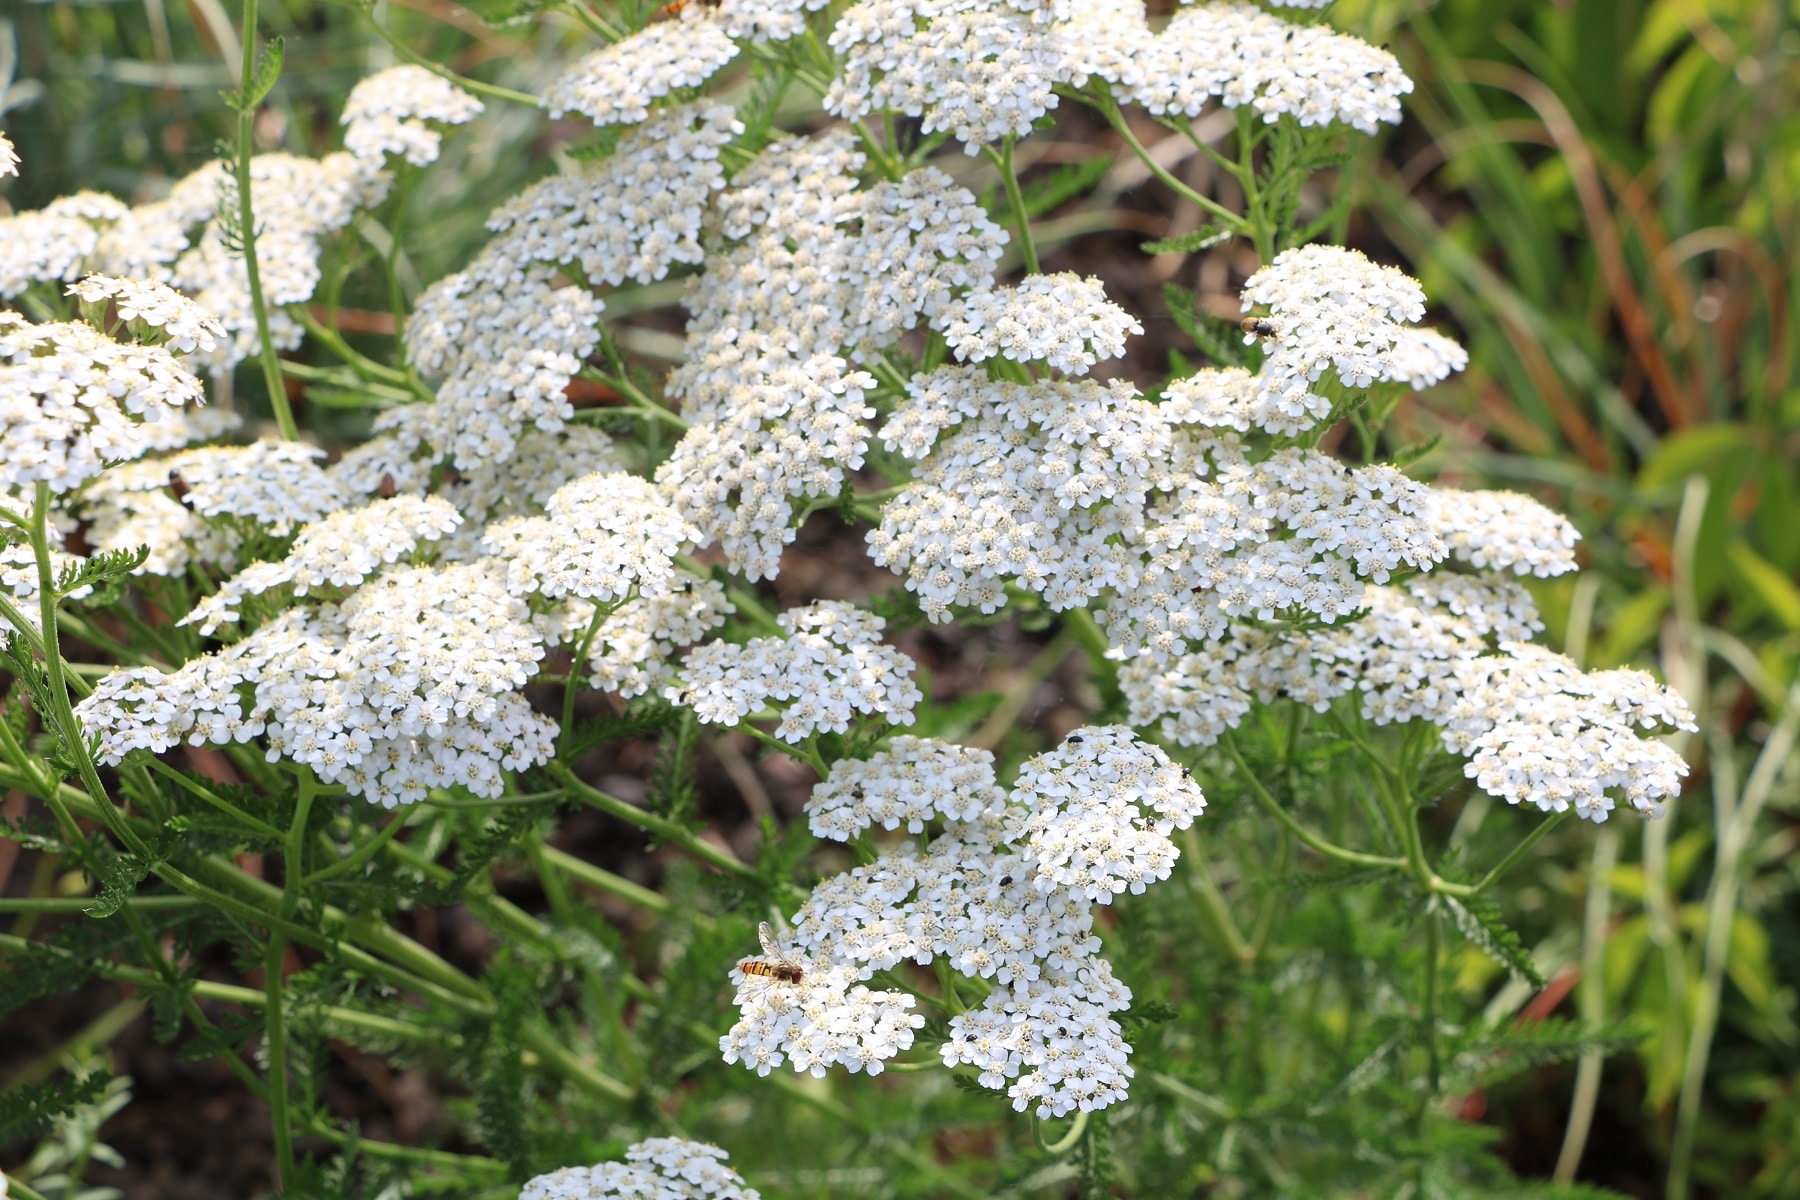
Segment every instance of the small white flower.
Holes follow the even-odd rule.
[[[442,136],[424,122],[431,121],[463,125],[482,112],[484,107],[473,95],[422,66],[404,65],[390,68],[359,82],[352,90],[339,121],[346,126],[345,147],[353,156],[380,166],[388,154],[399,154],[414,166],[423,167],[437,160]]]
[[[672,1137],[646,1139],[627,1148],[624,1163],[608,1162],[589,1167],[568,1167],[532,1178],[524,1185],[518,1200],[759,1200],[759,1194],[727,1165],[728,1155],[716,1146]]]

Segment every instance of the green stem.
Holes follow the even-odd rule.
[[[576,694],[594,642],[601,627],[623,602],[622,598],[618,603],[606,604],[594,602],[594,611],[575,653],[564,686],[559,754],[566,753],[574,722]]]
[[[1196,191],[1157,162],[1130,129],[1116,103],[1108,99],[1098,105],[1099,110],[1153,175],[1186,199],[1202,208],[1219,220],[1224,228],[1241,235],[1245,232],[1245,221],[1240,215]]]
[[[1337,846],[1302,826],[1266,789],[1243,756],[1232,734],[1226,733],[1220,742],[1258,802],[1292,832],[1297,839],[1320,854],[1338,861],[1365,866],[1394,869],[1408,866],[1408,860],[1401,858],[1369,854]]]
[[[289,1121],[285,1017],[283,1005],[284,967],[287,944],[279,925],[271,929],[264,962],[266,1004],[264,1017],[269,1059],[268,1097],[276,1151],[276,1189],[283,1190],[296,1181],[292,1133]],[[277,912],[284,923],[292,919],[304,887],[304,859],[306,827],[312,804],[318,790],[317,782],[309,768],[301,767],[298,772],[298,798],[283,852],[283,891]]]
[[[260,346],[259,358],[271,405],[282,439],[296,441],[300,435],[285,390],[277,349],[273,343],[256,250],[256,231],[254,222],[251,163],[254,152],[254,125],[257,105],[251,99],[256,67],[258,0],[243,0],[242,19],[243,31],[240,81],[236,167],[241,248]]]
[[[73,897],[15,898],[0,898],[0,913],[24,912],[63,913],[84,912],[94,904],[93,897]],[[189,896],[165,896],[132,897],[125,902],[127,906],[141,910],[161,910],[193,907],[200,902]]]
[[[673,903],[658,893],[548,845],[543,845],[540,851],[547,865],[560,871],[576,881],[599,889],[660,915],[667,915],[674,911]],[[688,914],[688,919],[694,920],[703,914]]]
[[[738,730],[784,755],[803,761],[815,771],[822,780],[828,776],[829,768],[823,761],[811,738],[805,745],[788,743],[745,721],[736,726]]]
[[[1009,136],[1004,140],[1002,149],[997,152],[991,147],[986,147],[986,153],[998,168],[1010,205],[1020,240],[1021,249],[1027,273],[1034,275],[1041,273],[1037,251],[1033,239],[1030,221],[1016,173],[1014,161],[1015,138]]]
[[[756,870],[727,851],[703,841],[685,826],[648,812],[596,789],[581,780],[565,765],[553,760],[546,767],[577,798],[589,805],[651,833],[665,841],[678,845],[694,856],[727,873],[748,879],[757,878]]]
[[[293,305],[287,310],[299,320],[310,336],[332,350],[359,378],[384,382],[416,392],[418,382],[407,372],[370,359],[351,347],[338,331],[315,318],[306,305]]]
[[[304,891],[320,883],[342,876],[362,866],[388,845],[412,816],[410,809],[402,809],[382,829],[375,837],[359,845],[348,855],[337,862],[321,868],[306,876],[300,882],[300,888]]]
[[[1182,873],[1182,878],[1195,902],[1197,919],[1202,933],[1220,954],[1241,966],[1249,966],[1256,959],[1256,951],[1243,936],[1232,917],[1227,903],[1205,863],[1196,831],[1191,827],[1181,833],[1181,851],[1192,863],[1191,869]]]
[[[1425,1114],[1441,1088],[1441,1066],[1437,1024],[1440,942],[1439,918],[1435,908],[1426,914],[1426,940],[1424,994],[1422,1018],[1422,1029],[1428,1061],[1428,1090],[1420,1120],[1422,1133]]]
[[[1259,140],[1256,130],[1254,114],[1250,108],[1244,106],[1238,113],[1240,156],[1238,179],[1245,192],[1246,223],[1248,232],[1256,246],[1259,262],[1263,264],[1270,262],[1274,254],[1273,231],[1268,227],[1262,207],[1262,198],[1256,180],[1254,149]]]
[[[370,6],[364,5],[363,10],[375,32],[397,54],[414,65],[419,66],[475,94],[535,108],[541,106],[538,97],[457,74],[415,51],[391,33],[374,15]]]
[[[1566,811],[1551,815],[1541,821],[1498,863],[1479,881],[1468,889],[1467,895],[1478,895],[1488,889],[1502,877],[1540,840],[1567,820],[1572,814]],[[1463,895],[1462,891],[1454,885],[1440,884],[1437,889],[1455,895]]]
[[[687,422],[666,407],[657,403],[633,383],[623,371],[616,375],[601,371],[591,366],[584,369],[582,374],[613,389],[627,400],[629,408],[651,419],[667,424],[680,431],[685,432],[690,428]]]
[[[1059,1156],[1073,1148],[1086,1131],[1090,1114],[1086,1111],[1080,1111],[1076,1115],[1068,1132],[1054,1143],[1046,1143],[1039,1137],[1040,1145],[1045,1152],[1053,1156]]]

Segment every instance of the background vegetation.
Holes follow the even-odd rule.
[[[1592,666],[1649,665],[1686,694],[1700,716],[1690,791],[1663,822],[1560,827],[1514,877],[1507,905],[1544,983],[1498,982],[1492,960],[1470,951],[1458,987],[1526,1025],[1562,1016],[1629,1030],[1618,1046],[1469,1088],[1460,1112],[1521,1173],[1649,1196],[1800,1196],[1800,901],[1800,795],[1791,760],[1800,713],[1800,400],[1790,288],[1800,259],[1800,35],[1793,6],[1752,0],[1451,0],[1438,4],[1340,2],[1332,20],[1394,50],[1418,84],[1402,128],[1357,149],[1349,243],[1415,273],[1473,355],[1471,369],[1400,414],[1410,440],[1437,439],[1424,468],[1475,483],[1529,488],[1572,517],[1585,535],[1581,576],[1536,588],[1555,644]],[[236,81],[236,33],[216,0],[16,5],[0,16],[0,120],[26,163],[6,198],[22,210],[86,186],[137,199],[209,158],[236,122],[217,95]],[[0,1157],[136,1196],[246,1196],[265,1179],[266,1115],[216,1063],[185,1062],[158,1041],[143,998],[98,981],[0,1016],[0,1081],[15,1100],[74,1061],[103,1060],[84,1124],[0,1129]],[[464,854],[470,873],[492,872],[483,920],[530,912],[535,933],[499,957],[464,905],[417,906],[412,931],[483,982],[516,1026],[532,999],[509,982],[530,974],[512,955],[580,965],[569,987],[586,1028],[606,1030],[647,975],[723,1012],[723,969],[748,946],[745,918],[732,917],[680,944],[642,940],[648,910],[581,891],[596,878],[654,881],[666,902],[718,910],[717,884],[591,813],[560,823],[527,806],[503,829],[533,862]],[[896,1103],[879,1087],[828,1090],[785,1081],[752,1099],[692,1028],[640,1029],[641,1074],[684,1080],[691,1133],[729,1125],[735,1166],[769,1194],[978,1195],[1079,1173],[1044,1150],[987,1163],[1003,1133],[992,1098],[942,1086]],[[315,155],[335,146],[335,115],[354,81],[398,59],[379,34],[462,73],[532,91],[585,42],[566,22],[482,23],[480,6],[389,0],[369,8],[291,0],[264,6],[265,32],[287,35],[287,69],[257,130],[264,145]],[[1144,999],[1223,1000],[1213,1037],[1182,1022],[1141,1022],[1133,1115],[1170,1147],[1210,1138],[1205,1169],[1184,1152],[1138,1163],[1143,1195],[1237,1194],[1233,1166],[1280,1115],[1217,1122],[1184,1079],[1250,1080],[1238,1056],[1267,1015],[1214,949],[1158,961],[1155,937],[1186,920],[1183,891],[1171,886],[1144,896],[1123,936],[1122,973]],[[439,1096],[401,1044],[361,1056],[318,1035],[316,1095],[390,1142],[472,1149],[444,1130],[476,1129],[494,1163],[560,1136],[569,1162],[616,1150],[605,1124],[558,1136],[491,1097],[518,1094],[502,1039],[471,1095]],[[1173,282],[1228,312],[1243,272],[1228,252],[1145,256],[1141,242],[1170,234],[1167,197],[1126,159],[1049,214],[1046,268],[1100,273],[1140,313],[1164,313],[1162,284]],[[424,284],[468,259],[488,209],[539,172],[570,134],[531,111],[497,106],[406,199],[404,280]],[[945,673],[973,660],[1017,660],[1002,692],[933,718],[970,736],[1050,739],[1078,720],[1083,688],[1033,631],[1004,626],[935,649]],[[756,812],[791,814],[802,784],[725,737],[659,784],[735,845],[756,842]],[[0,896],[56,895],[56,863],[0,840]],[[1310,937],[1357,937],[1359,908],[1380,894],[1299,894]],[[1029,180],[1114,148],[1110,133],[1072,115]],[[343,327],[378,354],[393,330],[385,300],[351,289]],[[804,540],[823,576],[855,558],[854,540],[810,527]],[[1193,348],[1173,318],[1149,321],[1142,362]],[[599,769],[658,779],[648,743],[626,741]],[[479,818],[448,812],[440,835],[505,846]],[[637,354],[672,353],[672,330],[646,320],[628,333]],[[1442,816],[1454,837],[1476,839],[1488,812],[1476,802]],[[1287,1024],[1276,1056],[1326,1054],[1327,1029],[1314,1046]],[[320,1190],[383,1187],[364,1161]],[[314,411],[310,427],[355,436],[359,417]],[[862,1131],[856,1140],[813,1141],[806,1132],[821,1119]],[[0,910],[0,931],[23,938],[39,917]],[[1219,877],[1226,896],[1252,895],[1269,881]],[[1296,767],[1325,780],[1329,762]]]

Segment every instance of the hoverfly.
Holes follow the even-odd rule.
[[[778,941],[772,928],[766,921],[758,926],[758,937],[767,959],[750,959],[740,964],[738,968],[746,978],[738,991],[738,1003],[754,998],[775,985],[799,985],[805,976],[807,968],[803,961]]]

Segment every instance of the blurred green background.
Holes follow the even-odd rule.
[[[1552,642],[1593,666],[1650,666],[1690,698],[1702,727],[1681,746],[1694,767],[1690,789],[1664,822],[1568,827],[1514,886],[1551,984],[1525,1011],[1638,1021],[1646,1035],[1634,1053],[1546,1069],[1471,1102],[1467,1116],[1499,1125],[1512,1163],[1525,1173],[1601,1183],[1636,1196],[1800,1197],[1800,872],[1800,779],[1794,771],[1800,614],[1800,389],[1794,370],[1797,209],[1800,196],[1800,33],[1795,6],[1751,0],[1449,0],[1435,4],[1342,1],[1329,15],[1341,27],[1391,46],[1417,83],[1403,127],[1359,147],[1350,242],[1421,277],[1434,303],[1433,321],[1460,334],[1473,355],[1469,371],[1413,403],[1404,420],[1440,444],[1420,468],[1457,482],[1529,489],[1569,514],[1583,532],[1583,575],[1539,588]],[[0,198],[18,211],[85,187],[142,200],[211,157],[233,122],[217,93],[235,82],[238,37],[220,0],[13,3],[0,8],[0,122],[25,161]],[[489,28],[470,9],[430,0],[351,6],[288,0],[264,5],[265,33],[287,37],[287,69],[257,129],[262,147],[318,155],[336,146],[336,113],[355,80],[400,60],[372,28],[464,74],[532,92],[586,40],[555,20]],[[489,209],[547,167],[558,130],[532,111],[494,107],[409,197],[406,281],[420,286],[467,260]],[[1473,958],[1463,985],[1477,992],[1492,982]]]

